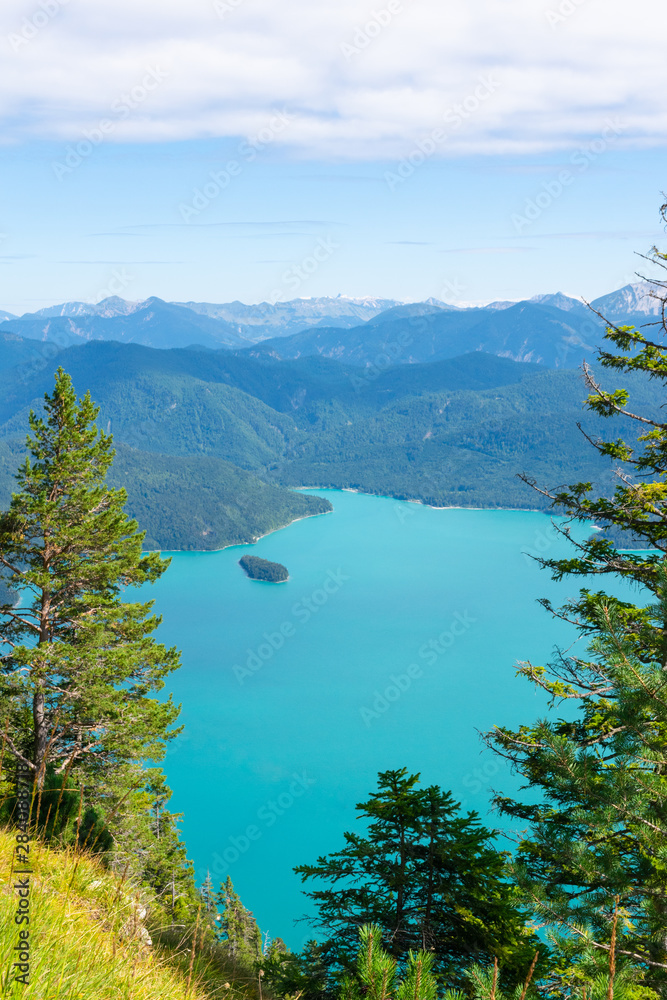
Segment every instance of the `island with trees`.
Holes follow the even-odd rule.
[[[263,582],[270,582],[275,583],[286,582],[289,578],[289,574],[287,569],[284,565],[254,556],[244,556],[239,561],[239,563],[246,573],[249,578]]]

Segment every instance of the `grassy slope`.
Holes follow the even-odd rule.
[[[32,841],[31,912],[31,985],[8,984],[8,974],[18,933],[14,920],[17,898],[12,888],[12,860],[15,841],[12,833],[0,830],[0,967],[2,978],[0,997],[27,1000],[157,1000],[207,1000],[224,996],[232,1000],[256,1000],[255,982],[245,981],[218,951],[200,945],[196,948],[189,993],[188,984],[192,942],[147,948],[140,935],[143,901],[138,892],[89,856],[51,849]]]

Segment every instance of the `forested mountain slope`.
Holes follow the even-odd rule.
[[[503,309],[484,308],[455,311],[438,309],[411,315],[395,315],[395,310],[377,317],[371,322],[347,331],[329,328],[307,330],[289,337],[265,341],[247,349],[255,358],[270,355],[276,358],[289,359],[316,354],[361,366],[386,363],[385,359],[402,364],[447,359],[472,351],[484,351],[520,361],[534,362],[554,367],[576,367],[585,355],[592,359],[595,347],[602,339],[605,325],[595,315],[584,310],[565,310],[538,303],[522,302]]]
[[[296,486],[346,487],[443,505],[537,507],[543,500],[515,477],[523,471],[551,488],[569,478],[609,480],[609,465],[584,441],[576,425],[579,420],[590,435],[605,432],[604,421],[581,409],[585,390],[579,371],[550,369],[478,352],[427,364],[399,365],[384,370],[360,368],[317,356],[285,362],[222,350],[188,349],[162,350],[110,342],[93,342],[35,361],[34,348],[26,342],[0,341],[0,374],[6,387],[0,399],[0,499],[7,502],[12,473],[19,461],[29,408],[39,408],[58,364],[71,374],[79,393],[88,389],[101,408],[99,424],[113,433],[119,452],[113,475],[129,489],[129,508],[148,529],[147,544],[169,548],[213,548],[247,540],[299,517],[329,508],[326,502],[284,489]],[[656,413],[661,401],[652,385],[631,384],[639,406]]]

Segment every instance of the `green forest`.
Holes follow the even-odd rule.
[[[596,481],[602,491],[612,488],[608,464],[585,443],[577,424],[590,436],[602,432],[602,418],[582,409],[582,380],[578,370],[552,370],[477,352],[446,361],[369,372],[320,357],[279,362],[227,351],[161,350],[111,342],[94,342],[60,351],[50,364],[34,362],[33,347],[25,346],[27,361],[17,365],[17,343],[5,355],[0,339],[0,371],[5,363],[6,391],[0,403],[0,503],[8,503],[15,469],[23,455],[22,433],[31,407],[38,410],[50,384],[52,365],[60,362],[76,384],[88,387],[101,408],[101,426],[113,434],[117,453],[109,481],[127,487],[129,512],[141,521],[147,548],[201,550],[250,541],[297,518],[330,510],[329,501],[293,492],[293,487],[355,488],[369,493],[423,501],[436,506],[546,508],[548,501],[516,478],[518,473],[529,472],[552,490],[575,478]],[[660,387],[629,372],[627,378],[637,402],[648,414],[659,414]],[[632,421],[620,415],[619,426],[634,441]]]

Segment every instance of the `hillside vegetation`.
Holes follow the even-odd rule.
[[[298,519],[330,511],[332,507],[328,500],[285,489],[274,483],[267,482],[215,456],[178,457],[139,451],[120,444],[117,450],[117,460],[109,478],[110,484],[126,487],[129,495],[128,510],[147,530],[145,547],[169,550],[216,550],[232,545],[251,542]]]
[[[44,345],[0,338],[0,371],[4,371],[6,389],[0,401],[0,506],[6,505],[14,484],[12,477],[22,454],[22,436],[30,408],[39,409],[57,363],[71,372],[75,386],[86,385],[101,405],[100,426],[114,435],[118,454],[113,473],[114,483],[128,487],[128,509],[147,529],[146,546],[170,549],[214,549],[249,541],[299,518],[331,509],[327,500],[292,492],[298,486],[349,488],[444,506],[532,508],[547,504],[515,477],[526,472],[552,488],[563,484],[568,476],[609,483],[609,464],[592,449],[583,448],[577,422],[593,437],[602,431],[602,418],[582,411],[582,386],[579,372],[516,362],[479,351],[432,363],[361,368],[320,356],[281,361],[222,350],[185,349],[157,350],[134,344],[95,342],[59,351],[55,357],[39,354]],[[648,412],[657,412],[661,401],[656,386],[629,383]]]
[[[388,356],[398,363],[430,362],[455,357],[470,351],[485,351],[520,361],[540,363],[555,367],[573,367],[603,339],[604,324],[584,311],[567,311],[530,302],[519,302],[506,309],[420,310],[411,316],[399,315],[393,310],[360,327],[347,332],[334,328],[318,328],[263,342],[246,349],[254,356],[272,355],[277,358],[290,359],[317,354],[361,366],[374,363],[378,357]]]
[[[37,841],[32,841],[30,983],[3,988],[18,936],[14,918],[18,898],[12,888],[14,878],[12,864],[16,833],[0,829],[0,952],[3,974],[2,998],[29,1000],[131,1000],[212,1000],[223,996],[232,1000],[255,1000],[256,984],[216,948],[199,940],[193,950],[193,929],[165,944],[158,929],[150,925],[150,897],[85,853],[56,849]]]

